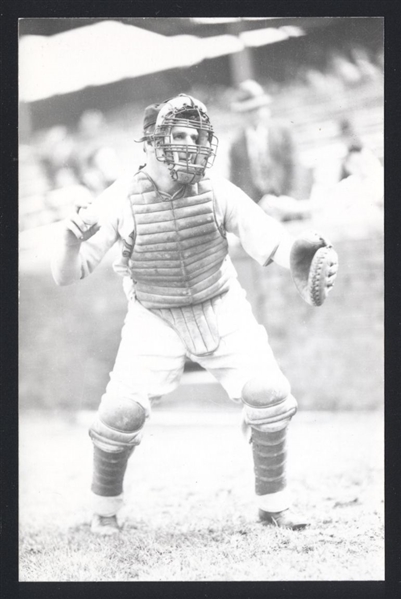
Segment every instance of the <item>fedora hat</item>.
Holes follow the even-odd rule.
[[[253,80],[246,80],[239,85],[235,100],[232,104],[231,107],[234,112],[246,112],[260,107],[269,105],[272,100],[268,93],[267,95],[260,84]]]

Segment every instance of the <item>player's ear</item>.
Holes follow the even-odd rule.
[[[144,148],[143,148],[145,153],[150,154],[155,153],[154,145],[152,141],[150,140],[146,140],[144,143]]]

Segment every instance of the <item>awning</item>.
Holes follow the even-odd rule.
[[[97,86],[175,68],[189,67],[208,59],[239,52],[246,47],[256,47],[303,35],[303,30],[297,27],[266,28],[243,32],[239,35],[222,35],[202,38],[190,35],[164,36],[138,27],[110,20],[50,36],[24,36],[20,39],[19,52],[19,96],[21,101],[31,102],[62,94],[74,92],[89,86]]]

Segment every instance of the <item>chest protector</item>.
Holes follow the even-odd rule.
[[[139,172],[135,177],[130,199],[135,225],[133,244],[126,253],[130,273],[135,285],[136,298],[147,308],[172,308],[196,305],[211,299],[228,290],[230,276],[226,258],[228,254],[228,244],[223,231],[217,223],[215,211],[212,184],[209,179],[203,179],[199,183],[186,186],[179,197],[166,197],[161,195],[150,178],[144,172]]]

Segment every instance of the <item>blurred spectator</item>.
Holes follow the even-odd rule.
[[[61,125],[52,127],[46,134],[38,150],[38,157],[46,177],[49,190],[61,188],[77,183],[77,167],[74,154],[74,141],[66,126]]]
[[[46,178],[46,183],[43,196],[40,200],[41,210],[37,210],[38,214],[28,215],[23,220],[22,224],[24,228],[58,220],[64,218],[70,209],[71,201],[71,196],[78,197],[96,196],[115,181],[120,172],[120,165],[116,152],[105,141],[107,127],[104,116],[99,110],[89,110],[84,112],[79,121],[76,134],[72,135],[66,126],[60,125],[51,128],[45,135],[39,147],[38,152],[39,161]],[[33,203],[25,201],[25,206],[29,209],[28,203]]]
[[[120,173],[120,164],[117,154],[114,149],[105,143],[104,139],[107,128],[107,124],[104,116],[102,112],[98,110],[87,110],[82,115],[79,121],[78,128],[78,133],[76,142],[74,158],[77,166],[77,174],[78,182],[86,187],[91,191],[93,195],[97,195],[109,186],[116,180]]]
[[[342,92],[344,88],[343,81],[331,72],[326,73],[317,69],[304,67],[303,73],[304,79],[308,87],[319,94],[326,96],[333,93]]]
[[[302,201],[288,197],[274,198],[270,196],[266,211],[278,220],[285,220],[309,219],[312,228],[325,231],[331,241],[347,238],[368,238],[383,234],[384,204],[384,171],[380,162],[367,147],[351,147],[346,161],[347,175],[341,180],[333,184],[315,189],[311,199]]]
[[[360,83],[362,79],[362,75],[357,65],[344,54],[338,51],[333,51],[333,52],[330,58],[330,71],[347,85],[352,85]]]
[[[229,151],[230,171],[229,177],[232,182],[245,191],[257,204],[265,194],[270,194],[275,196],[288,195],[295,196],[295,149],[292,135],[288,127],[272,120],[270,107],[271,97],[265,93],[262,87],[256,81],[248,80],[240,85],[235,100],[232,105],[232,110],[243,117],[243,124]]]
[[[116,152],[111,147],[101,147],[87,155],[80,169],[80,177],[81,183],[87,187],[96,196],[112,184],[117,178],[120,172],[120,166]]]
[[[339,124],[340,134],[340,140],[344,147],[344,155],[339,168],[339,181],[353,173],[352,165],[353,157],[356,153],[360,153],[363,147],[363,143],[357,134],[354,127],[348,117],[340,120]]]
[[[381,76],[380,68],[372,61],[367,50],[361,46],[354,46],[350,51],[352,58],[354,62],[358,68],[361,75],[364,80],[374,80]]]
[[[79,120],[77,133],[74,137],[65,126],[59,125],[51,128],[45,136],[39,155],[41,164],[47,177],[49,189],[52,190],[65,188],[71,185],[85,185],[95,196],[113,183],[120,173],[119,161],[116,152],[104,140],[107,127],[103,113],[98,110],[86,110]]]
[[[359,149],[355,148],[348,153],[346,165],[348,175],[331,188],[323,195],[316,195],[312,203],[312,210],[311,217],[313,226],[317,228],[326,226],[325,232],[332,241],[341,238],[369,238],[383,235],[384,219],[384,170],[381,163],[369,148],[363,146]]]

